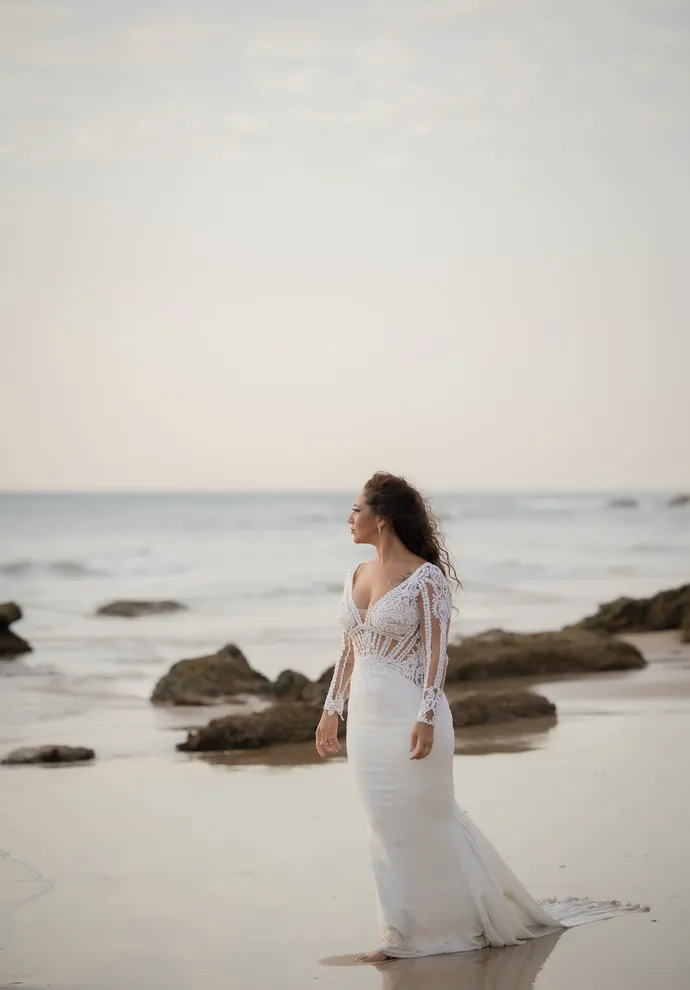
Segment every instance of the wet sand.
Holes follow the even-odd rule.
[[[80,741],[100,747],[104,758],[86,767],[4,768],[0,776],[0,986],[94,990],[223,990],[230,988],[375,988],[379,990],[581,990],[685,990],[690,984],[690,864],[686,849],[690,812],[687,783],[690,764],[690,650],[669,635],[641,640],[653,663],[643,672],[554,681],[540,688],[560,707],[557,725],[473,730],[460,736],[455,771],[457,797],[537,897],[580,895],[650,903],[652,912],[586,926],[511,949],[386,964],[380,968],[353,966],[353,954],[376,943],[377,923],[364,826],[344,760],[316,764],[303,746],[268,766],[257,753],[244,762],[184,756],[173,751],[175,716],[161,715],[154,749],[133,715],[115,744],[107,744],[108,726],[81,722],[70,729]],[[33,741],[49,741],[42,726]]]

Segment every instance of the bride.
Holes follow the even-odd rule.
[[[380,471],[365,484],[349,518],[354,543],[374,545],[377,557],[347,573],[340,614],[344,642],[316,734],[316,748],[321,756],[339,751],[338,721],[348,700],[347,754],[370,825],[371,856],[383,935],[377,949],[357,957],[362,963],[467,951],[493,946],[506,946],[581,923],[611,917],[640,907],[572,898],[548,902],[548,911],[534,900],[486,838],[455,802],[453,779],[455,735],[444,685],[452,601],[449,580],[459,584],[434,516],[422,495],[404,479]]]

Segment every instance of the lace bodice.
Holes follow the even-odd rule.
[[[343,635],[343,648],[335,669],[324,708],[330,714],[337,712],[342,718],[354,664],[361,658],[366,658],[367,662],[386,665],[413,682],[420,688],[420,706],[417,721],[433,725],[443,692],[447,663],[446,653],[452,602],[449,586],[443,573],[434,563],[426,562],[417,568],[411,575],[380,598],[365,613],[356,606],[353,595],[353,582],[357,567],[348,573],[340,606],[340,619]]]

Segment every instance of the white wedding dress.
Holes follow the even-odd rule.
[[[548,910],[535,901],[477,827],[455,802],[453,776],[455,737],[449,705],[443,690],[447,661],[446,651],[451,613],[451,595],[445,576],[437,566],[427,562],[362,613],[353,598],[354,570],[347,574],[340,610],[344,648],[336,666],[324,709],[341,716],[348,696],[347,753],[370,825],[371,854],[383,935],[378,948],[388,956],[400,958],[468,951],[491,946],[505,946],[578,924],[611,917],[641,907],[573,898],[548,902]],[[410,760],[410,734],[416,721],[434,725],[434,743],[432,753],[423,760]]]

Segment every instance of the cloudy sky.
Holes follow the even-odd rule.
[[[376,467],[402,472],[430,489],[689,487],[690,361],[690,5],[670,0],[173,0],[0,0],[0,489],[352,489]]]

